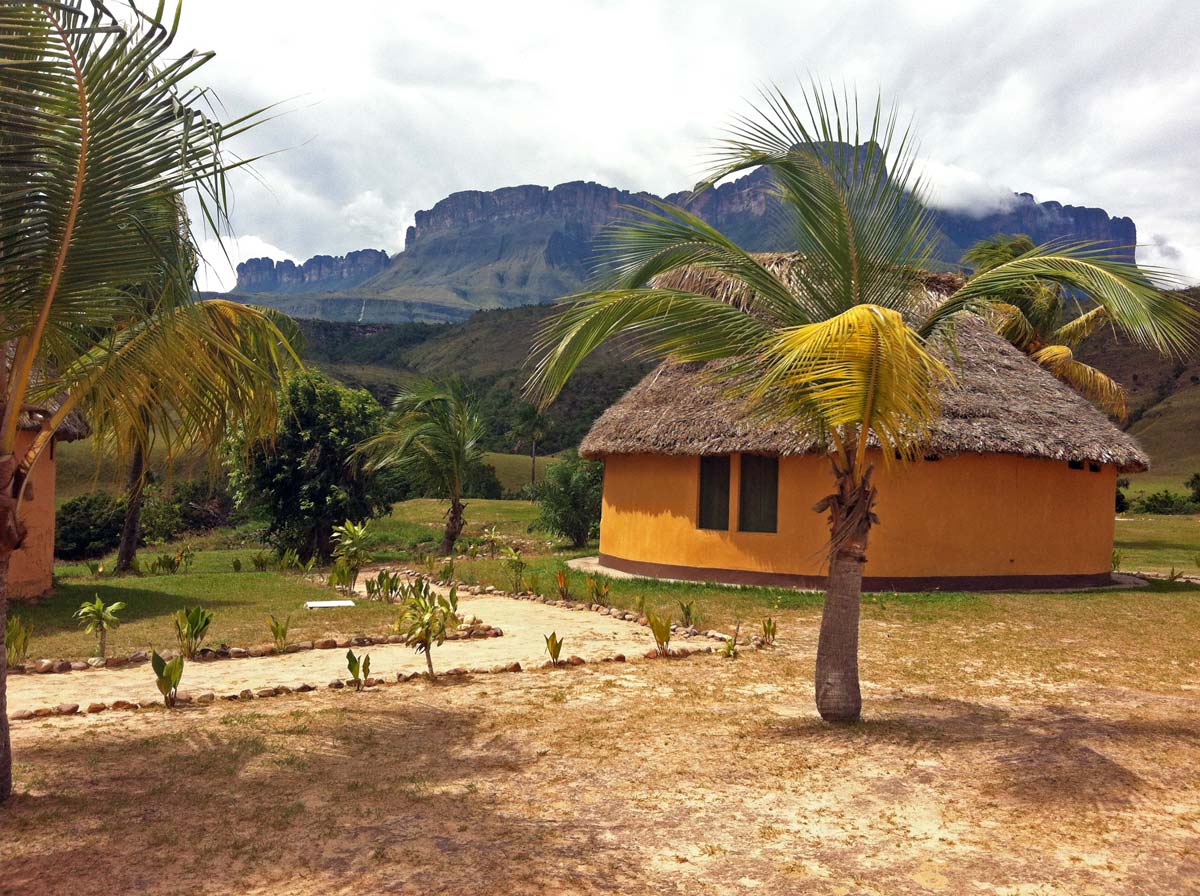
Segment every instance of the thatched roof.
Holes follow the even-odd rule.
[[[88,438],[91,434],[90,427],[83,415],[78,411],[71,411],[66,415],[56,431],[56,438],[60,441],[70,442]],[[57,400],[51,400],[38,408],[36,413],[30,410],[26,410],[20,415],[18,424],[20,429],[28,431],[37,431],[41,429],[43,419],[56,413],[61,403]]]
[[[964,317],[954,327],[954,347],[944,344],[933,349],[955,372],[956,382],[942,391],[940,418],[932,425],[925,453],[940,456],[968,453],[1003,453],[1065,461],[1088,461],[1116,465],[1123,473],[1148,469],[1148,458],[1132,437],[1118,429],[1094,406],[1021,353],[978,318]],[[752,411],[742,400],[730,396],[705,364],[665,362],[647,376],[601,416],[582,443],[580,452],[589,457],[622,454],[700,455],[739,452],[796,455],[815,451],[815,439],[794,421],[770,419]],[[689,274],[672,278],[671,287],[705,291],[746,307],[753,298],[708,275]],[[945,293],[961,282],[951,275],[929,275],[924,283],[931,293]],[[768,265],[787,264],[788,259],[771,255]]]

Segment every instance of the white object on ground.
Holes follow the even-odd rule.
[[[355,601],[346,599],[348,600],[325,600],[309,601],[305,603],[305,608],[310,610],[315,609],[347,607],[352,607],[356,606]]]

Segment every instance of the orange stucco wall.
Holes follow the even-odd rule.
[[[34,467],[30,478],[26,485],[26,496],[21,508],[21,518],[27,529],[25,543],[11,558],[8,585],[10,597],[18,598],[42,595],[52,587],[53,575],[55,513],[55,462],[48,448]],[[21,432],[18,442],[18,454],[28,449],[35,434],[30,432]]]
[[[964,455],[920,462],[877,471],[879,525],[872,531],[866,577],[1024,576],[1102,574],[1111,570],[1116,470],[1106,465],[1098,472],[1070,469],[1067,463],[1008,455]],[[699,458],[632,455],[607,457],[599,550],[612,558],[685,567],[757,571],[769,573],[820,576],[826,572],[825,546],[828,535],[825,517],[810,508],[832,489],[828,460],[813,456],[780,459],[778,531],[770,534],[737,532],[739,462],[733,458],[730,531],[698,530]]]

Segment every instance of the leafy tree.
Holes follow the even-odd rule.
[[[1193,502],[1200,503],[1200,471],[1192,474],[1184,484],[1187,489],[1191,492]]]
[[[224,156],[226,141],[252,127],[258,114],[223,123],[211,117],[219,105],[193,79],[211,56],[171,48],[177,32],[162,3],[151,15],[138,11],[118,20],[97,0],[67,0],[57,3],[0,3],[0,28],[6,45],[0,61],[0,194],[5,208],[0,219],[0,344],[10,346],[0,384],[0,629],[5,621],[9,561],[26,536],[21,501],[23,485],[67,414],[84,410],[100,442],[126,458],[154,432],[165,440],[182,408],[190,419],[212,422],[211,415],[190,413],[222,390],[212,353],[196,350],[195,332],[209,311],[192,297],[192,267],[180,261],[196,255],[190,225],[180,211],[185,193],[194,196],[204,218],[219,235],[225,229],[226,171],[244,162]],[[5,696],[5,656],[0,651],[0,802],[11,793],[11,757]],[[263,315],[243,306],[228,312],[250,322],[266,343],[280,344],[278,329]],[[21,417],[31,413],[42,425],[31,447],[16,454]],[[253,430],[254,416],[238,422]]]
[[[509,437],[515,450],[520,451],[527,448],[530,456],[530,486],[536,485],[537,471],[536,463],[538,446],[547,438],[551,425],[549,419],[535,404],[523,403],[517,412]]]
[[[1074,315],[1070,315],[1063,284],[1032,278],[1022,282],[1015,282],[993,294],[993,314],[998,332],[1042,367],[1113,415],[1123,419],[1128,413],[1125,391],[1122,386],[1099,370],[1075,359],[1072,351],[1090,335],[1113,320],[1107,305],[1101,304],[1086,312],[1076,302]],[[1001,234],[977,243],[964,254],[962,261],[979,275],[1027,256],[1034,257],[1041,251],[1027,234]]]
[[[603,463],[582,459],[576,452],[572,452],[548,468],[545,479],[535,491],[540,508],[541,525],[550,531],[569,539],[574,547],[582,547],[599,532],[603,486]]]
[[[444,644],[448,633],[459,625],[457,591],[455,587],[451,587],[447,596],[441,596],[431,588],[426,580],[419,579],[408,587],[401,614],[393,627],[418,654],[423,654],[427,663],[428,674],[431,680],[436,677],[432,660],[432,648]]]
[[[363,442],[359,453],[373,470],[393,469],[414,485],[450,502],[441,547],[442,554],[450,554],[465,525],[465,485],[472,469],[482,463],[483,453],[481,442],[483,426],[461,383],[455,380],[446,385],[423,381],[402,392],[395,400],[392,414],[383,432]]]
[[[230,454],[231,479],[238,502],[263,512],[268,520],[267,538],[281,551],[294,550],[303,561],[315,556],[325,560],[332,554],[334,526],[349,521],[360,523],[389,511],[395,491],[386,478],[374,474],[355,450],[360,443],[378,434],[384,415],[382,407],[366,391],[347,389],[310,370],[291,377],[285,385],[281,404],[286,408],[272,444],[236,444]]]
[[[935,300],[922,287],[921,272],[930,266],[934,228],[914,166],[914,142],[878,101],[860,124],[858,100],[812,86],[794,106],[778,88],[764,92],[762,106],[735,124],[701,190],[739,172],[760,167],[770,172],[799,261],[792,267],[766,264],[685,208],[661,202],[617,225],[607,236],[608,284],[570,300],[539,336],[529,390],[544,404],[552,400],[584,358],[612,336],[627,331],[647,350],[681,361],[722,361],[710,368],[731,392],[758,406],[765,418],[788,418],[804,423],[830,457],[833,492],[816,506],[829,518],[829,566],[814,684],[817,708],[826,721],[854,721],[862,714],[857,658],[862,579],[871,528],[876,525],[874,467],[916,456],[938,411],[940,389],[952,373],[928,348],[962,313],[986,313],[1014,290],[1034,281],[1058,284],[1088,295],[1105,309],[1114,325],[1139,344],[1175,354],[1191,347],[1199,330],[1196,313],[1176,296],[1157,290],[1144,271],[1094,247],[1061,245],[1039,248],[979,273],[951,295]],[[721,284],[717,297],[695,284]]]

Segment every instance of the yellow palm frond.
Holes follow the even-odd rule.
[[[1058,328],[1054,333],[1052,337],[1055,343],[1071,347],[1077,346],[1101,327],[1112,320],[1106,308],[1098,306],[1092,310],[1082,314]]]
[[[1036,337],[1035,329],[1021,309],[1013,304],[998,302],[991,307],[995,329],[999,335],[1018,348],[1025,349]]]
[[[1063,344],[1044,347],[1029,357],[1060,380],[1085,396],[1114,416],[1124,419],[1128,413],[1125,391],[1122,386],[1097,369],[1074,359],[1072,350]]]
[[[939,386],[953,377],[947,366],[930,353],[923,340],[908,326],[900,312],[874,305],[857,305],[826,321],[782,330],[768,341],[756,365],[764,372],[750,391],[752,398],[800,416],[819,431],[841,433],[847,450],[856,451],[855,467],[861,476],[868,437],[872,432],[881,446],[886,463],[898,452],[908,456],[918,447],[939,409]]]

